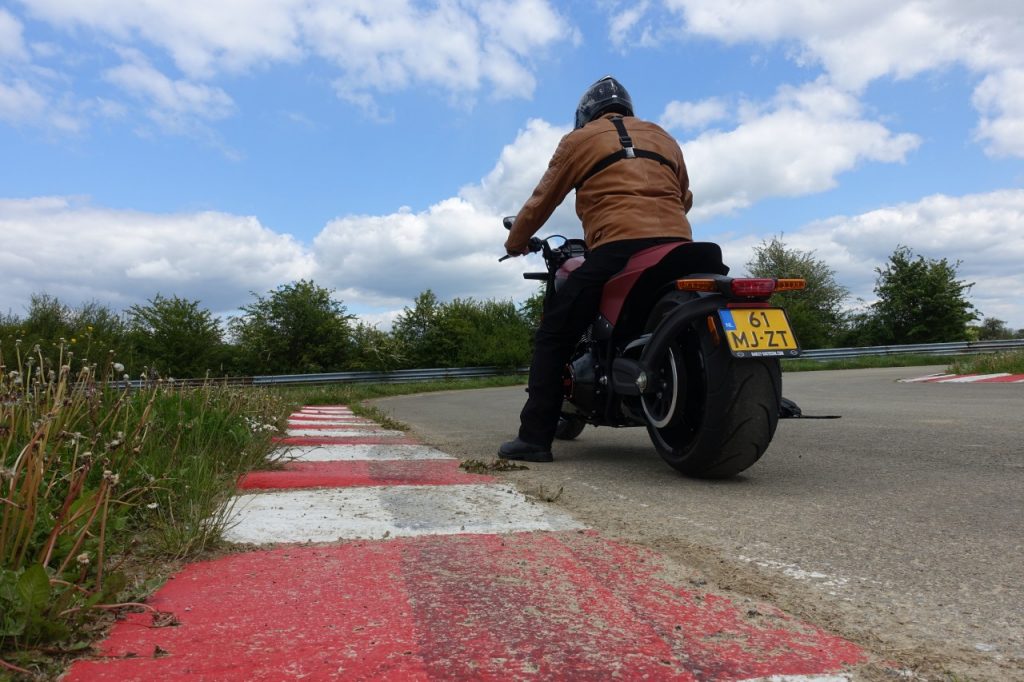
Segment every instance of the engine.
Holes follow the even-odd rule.
[[[598,381],[598,373],[597,358],[592,349],[588,349],[573,360],[568,367],[565,379],[565,398],[576,407],[585,415],[592,415],[598,413],[602,404],[603,396],[603,388]]]

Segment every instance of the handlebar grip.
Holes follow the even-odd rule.
[[[523,273],[523,278],[529,280],[547,280],[549,276],[547,272],[534,272],[532,273]]]

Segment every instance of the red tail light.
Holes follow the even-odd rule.
[[[776,280],[769,278],[737,278],[732,281],[731,288],[733,295],[739,297],[767,298],[774,293],[776,285]]]

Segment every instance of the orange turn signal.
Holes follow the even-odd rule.
[[[804,279],[792,278],[787,279],[777,279],[775,290],[778,291],[785,291],[802,290],[806,287],[806,283]]]
[[[681,279],[676,281],[676,286],[678,290],[687,291],[716,292],[718,288],[716,281],[712,279]]]

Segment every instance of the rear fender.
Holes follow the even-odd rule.
[[[657,291],[667,283],[694,273],[706,273],[710,275],[726,275],[730,269],[722,263],[720,246],[710,242],[670,242],[645,249],[633,255],[623,270],[610,279],[604,286],[600,308],[600,315],[613,329],[627,318],[644,321],[657,296]]]
[[[646,377],[650,368],[658,366],[665,359],[672,341],[689,325],[695,321],[713,314],[720,308],[726,305],[727,300],[723,295],[712,294],[702,296],[679,306],[665,317],[653,332],[644,347],[639,359],[616,358],[612,365],[612,380],[615,391],[621,395],[629,395],[634,396],[643,394],[647,390]]]

